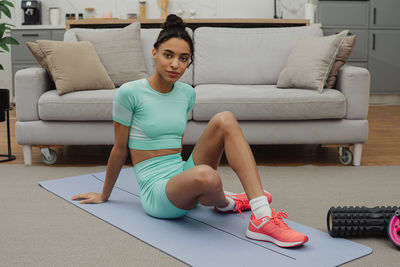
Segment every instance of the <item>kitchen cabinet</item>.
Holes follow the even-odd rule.
[[[12,76],[12,95],[15,95],[14,85],[15,73],[19,70],[32,67],[40,67],[36,60],[26,45],[26,42],[33,42],[37,40],[55,40],[62,41],[65,30],[63,29],[11,29],[11,36],[17,40],[21,44],[12,46],[11,47]]]
[[[370,70],[371,78],[371,87],[374,93],[391,93],[400,94],[400,42],[400,30],[370,30],[370,37],[371,43],[369,51],[368,68]]]
[[[325,35],[331,35],[345,29],[349,29],[349,33],[357,35],[356,45],[349,59],[348,64],[364,67],[370,71],[371,79],[371,94],[400,94],[400,17],[398,14],[400,10],[400,0],[387,0],[331,1],[319,0],[317,20],[321,25]]]
[[[400,29],[400,18],[399,14],[400,10],[400,0],[371,0],[370,5],[370,28],[377,29],[381,28],[384,29]]]

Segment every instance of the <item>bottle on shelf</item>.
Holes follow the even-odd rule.
[[[146,19],[146,1],[144,0],[140,0],[139,3],[139,16],[140,20],[142,20]]]
[[[85,16],[87,19],[91,18],[95,18],[95,8],[85,8]]]

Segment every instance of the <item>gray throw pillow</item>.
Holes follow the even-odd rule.
[[[302,37],[298,39],[288,58],[285,68],[280,73],[277,85],[278,88],[295,88],[316,90],[322,92],[324,85],[336,56],[341,45],[349,30],[345,30],[335,35],[320,37]]]
[[[90,31],[76,32],[76,36],[79,41],[90,41],[93,45],[98,55],[113,83],[118,87],[124,83],[146,77],[146,70],[140,35],[140,23],[136,22],[120,30]]]

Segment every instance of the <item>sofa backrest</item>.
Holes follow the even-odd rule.
[[[151,51],[161,29],[141,29],[141,40],[144,57],[147,71],[147,76],[150,76],[154,71],[152,55]],[[64,42],[78,42],[76,37],[75,32],[92,31],[119,30],[117,29],[95,29],[77,28],[73,28],[65,32],[64,37]],[[187,83],[193,85],[193,63],[185,72],[183,76],[180,79],[181,82]],[[193,36],[193,31],[188,27],[187,30],[192,38]]]
[[[272,28],[228,28],[202,27],[195,30],[194,35],[195,54],[194,55],[194,85],[205,84],[245,84],[249,85],[266,84],[277,84],[280,71],[284,68],[288,57],[297,39],[301,36],[323,36],[320,24],[315,24],[310,26],[296,27]]]

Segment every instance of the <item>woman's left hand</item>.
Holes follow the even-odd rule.
[[[92,192],[88,192],[90,193],[84,193],[76,195],[71,198],[71,200],[77,200],[82,199],[80,202],[80,204],[99,204],[105,202],[105,201],[100,193]]]

